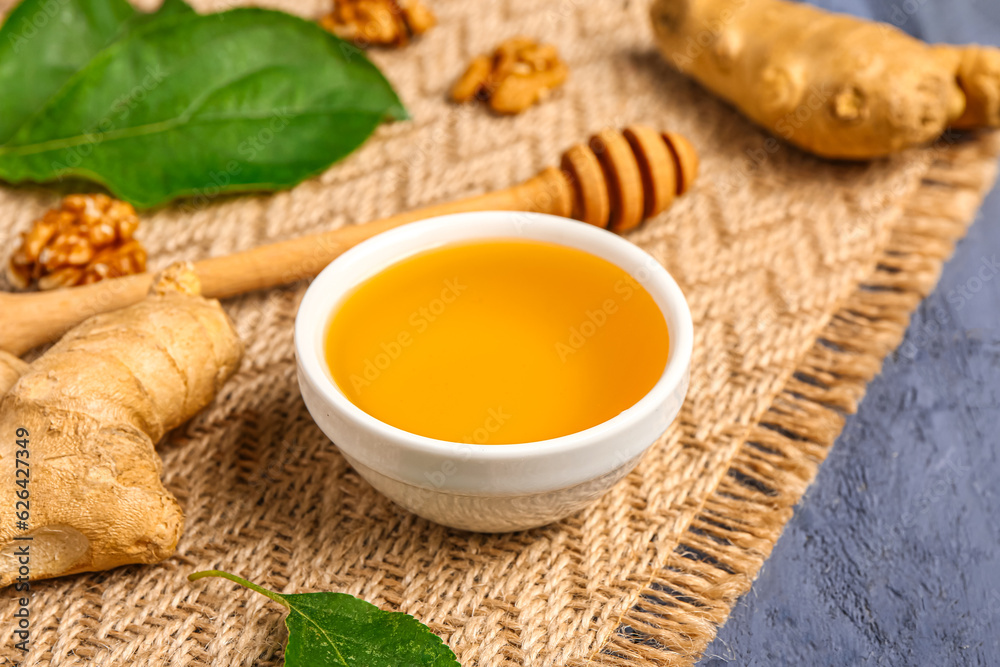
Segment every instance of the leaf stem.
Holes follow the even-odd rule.
[[[233,574],[224,571],[216,570],[208,570],[193,573],[187,576],[188,580],[192,582],[207,577],[218,577],[227,579],[267,597],[282,605],[287,609],[291,610],[291,607],[282,595],[269,590]]]

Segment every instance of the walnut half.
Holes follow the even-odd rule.
[[[419,0],[334,0],[333,11],[320,20],[320,25],[330,32],[361,47],[372,45],[387,46],[405,46],[411,37],[423,34],[436,24],[436,16]]]
[[[543,45],[524,37],[515,37],[502,42],[492,54],[480,55],[472,61],[463,75],[452,88],[451,95],[454,101],[462,103],[475,99],[487,101],[493,110],[502,114],[516,114],[522,112],[542,99],[552,90],[562,85],[568,76],[568,67],[560,58],[555,47],[551,45]]]
[[[131,205],[100,194],[90,195],[71,195],[64,198],[60,208],[47,211],[42,218],[36,220],[30,230],[21,234],[21,244],[10,257],[7,268],[8,277],[15,286],[25,288],[35,283],[43,290],[93,283],[108,278],[145,272],[147,253],[133,235],[140,221]]]

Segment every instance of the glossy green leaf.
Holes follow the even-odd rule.
[[[386,612],[353,596],[335,593],[278,594],[229,573],[213,570],[191,574],[188,579],[192,581],[205,577],[223,577],[264,595],[286,607],[289,612],[285,620],[289,633],[285,654],[285,667],[311,667],[330,666],[355,667],[460,667],[454,655],[441,639],[413,617],[400,612]]]
[[[76,0],[65,2],[54,0],[25,0],[11,11],[0,29],[0,144],[6,142],[23,123],[32,115],[97,53],[117,37],[136,13],[126,0]]]
[[[131,31],[145,26],[161,18],[194,13],[193,9],[182,0],[165,0],[157,13],[137,13],[126,0],[80,0],[72,1],[40,0],[25,0],[14,9],[0,30],[0,91],[18,91],[18,94],[0,96],[0,144],[4,143],[54,94],[98,52]]]
[[[195,13],[193,8],[183,0],[164,0],[159,9],[154,13],[144,13],[138,12],[126,23],[126,29],[131,30],[137,29],[143,27],[156,20],[183,15],[189,15]],[[124,34],[118,36],[121,38]]]
[[[11,182],[43,182],[69,176],[101,182],[118,197],[148,208],[181,196],[207,199],[224,192],[277,189],[291,186],[319,172],[357,148],[385,118],[406,118],[406,112],[388,82],[361,52],[310,22],[279,12],[248,7],[205,16],[179,11],[125,31],[123,37],[98,53],[0,148],[0,177]]]

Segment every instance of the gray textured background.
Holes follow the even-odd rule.
[[[842,434],[751,590],[740,602],[701,662],[702,667],[729,665],[1000,665],[1000,455],[1000,274],[990,267],[1000,258],[1000,191],[992,192],[970,232],[944,270],[940,284],[915,315],[902,348],[889,359]],[[885,20],[930,41],[1000,43],[1000,0],[815,0],[816,5]]]

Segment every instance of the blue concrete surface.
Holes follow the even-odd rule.
[[[751,591],[739,603],[700,663],[701,667],[801,665],[1000,665],[1000,378],[1000,191],[994,191],[943,273],[940,284],[915,315],[902,348],[889,359],[829,455]],[[930,41],[1000,43],[1000,3],[996,0],[816,0],[818,5],[887,20]]]

